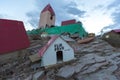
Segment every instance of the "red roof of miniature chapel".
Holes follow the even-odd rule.
[[[44,47],[43,46],[41,50],[40,48],[40,51],[38,53],[39,57],[42,57],[43,56],[45,52],[49,47],[58,37],[59,36],[55,36],[51,37],[51,38],[48,42]]]
[[[23,49],[29,47],[30,43],[29,42],[29,40],[25,30],[24,25],[22,21],[10,20],[4,19],[0,19],[0,54],[6,54],[6,53],[14,51]]]

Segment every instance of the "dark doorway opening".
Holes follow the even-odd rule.
[[[59,62],[63,61],[63,52],[62,51],[58,51],[56,52],[57,56],[57,62]]]

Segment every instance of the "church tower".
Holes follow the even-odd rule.
[[[49,4],[41,11],[39,23],[39,28],[42,28],[51,27],[55,25],[55,13],[50,4]]]

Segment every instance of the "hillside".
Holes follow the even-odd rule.
[[[115,48],[110,45],[106,42],[98,38],[95,38],[95,40],[89,43],[85,44],[78,44],[75,42],[69,44],[72,46],[76,49],[75,56],[76,59],[67,63],[63,63],[58,65],[53,66],[49,68],[44,68],[39,66],[39,61],[34,63],[32,63],[29,59],[29,55],[36,53],[37,53],[40,48],[47,43],[47,40],[43,39],[44,40],[31,40],[31,48],[30,46],[27,50],[26,48],[26,52],[24,56],[20,57],[16,60],[14,60],[4,63],[0,63],[0,80],[39,80],[120,80],[120,48]],[[35,78],[39,78],[40,79],[35,79]]]

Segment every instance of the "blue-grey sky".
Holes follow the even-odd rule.
[[[75,20],[80,21],[83,23],[83,27],[89,32],[93,32],[97,34],[98,34],[103,27],[108,30],[109,29],[115,29],[120,28],[120,8],[120,0],[0,0],[0,18],[5,19],[11,19],[23,21],[25,26],[26,30],[30,30],[38,27],[39,17],[40,19],[40,13],[43,8],[49,3],[50,3],[55,12],[56,16],[56,24],[54,24],[59,26],[61,23],[61,21],[72,19],[77,19]]]

